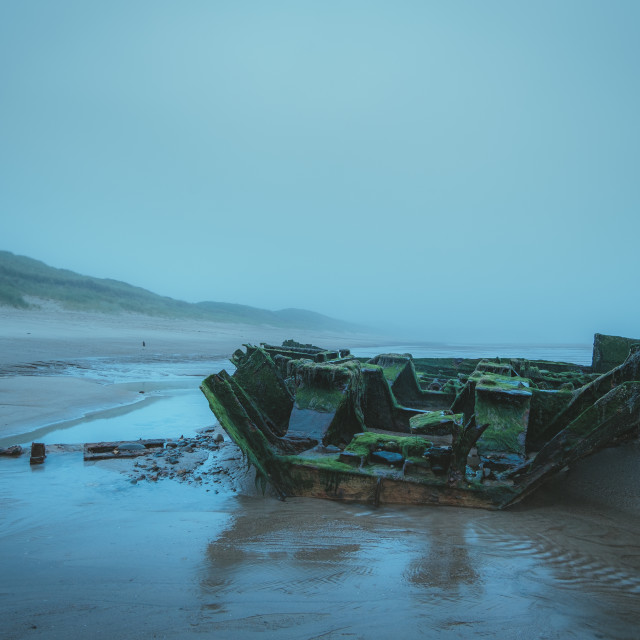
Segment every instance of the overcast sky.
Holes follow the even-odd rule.
[[[0,248],[92,276],[117,278],[179,299],[228,301],[274,309],[297,306],[348,320],[396,326],[396,332],[427,340],[468,341],[588,342],[595,331],[640,337],[640,169],[640,1],[398,1],[136,1],[0,0]]]

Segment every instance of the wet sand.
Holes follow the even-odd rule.
[[[26,457],[0,460],[0,635],[4,638],[185,638],[385,638],[398,635],[409,638],[637,638],[640,621],[640,444],[636,440],[581,462],[517,507],[503,513],[451,508],[373,508],[308,499],[279,500],[258,493],[235,445],[226,441],[197,471],[182,478],[131,482],[133,473],[146,471],[130,463],[84,462],[79,449],[50,454],[43,466],[30,467]],[[162,415],[163,398],[152,405],[143,403],[130,414],[146,416],[150,406]],[[41,351],[32,363],[73,351],[68,345],[54,352]],[[167,410],[165,428],[175,424],[176,417]],[[68,430],[49,433],[49,438],[72,433]],[[84,345],[96,357],[97,345]],[[32,417],[31,428],[43,418]],[[182,422],[192,420],[183,410]]]
[[[105,385],[93,380],[87,380],[70,377],[37,376],[14,376],[0,379],[0,440],[23,434],[35,426],[61,422],[67,420],[76,419],[104,408],[131,404],[141,400],[141,394],[120,385]]]
[[[629,482],[628,471],[637,468],[637,442],[621,456],[619,450],[606,450],[547,487],[525,504],[504,513],[450,508],[372,508],[307,499],[278,500],[256,494],[232,444],[222,448],[217,457],[228,460],[235,475],[215,474],[202,484],[172,481],[130,484],[110,462],[84,463],[79,452],[50,456],[44,466],[32,469],[13,460],[0,460],[0,558],[3,569],[0,581],[0,615],[4,638],[171,638],[196,637],[235,638],[387,638],[401,633],[402,637],[603,638],[636,639],[640,615],[640,562],[638,482]],[[596,493],[588,484],[593,468],[614,471],[595,479]],[[631,499],[617,500],[619,485],[628,485]]]
[[[40,361],[50,361],[106,356],[140,357],[206,354],[212,357],[230,354],[246,342],[268,342],[277,344],[292,337],[301,342],[315,342],[319,346],[336,347],[381,344],[384,338],[374,334],[370,335],[285,329],[264,325],[244,325],[173,319],[130,314],[109,315],[58,310],[41,310],[25,311],[0,306],[0,373],[19,372],[21,365],[31,366]]]
[[[313,341],[321,346],[347,345],[352,346],[380,343],[380,337],[329,332],[325,333],[297,331],[266,326],[241,325],[169,319],[130,314],[111,315],[68,311],[58,309],[25,311],[0,306],[0,440],[49,424],[79,418],[98,411],[139,401],[140,397],[135,390],[103,381],[77,379],[68,373],[68,365],[106,357],[151,362],[170,358],[177,359],[226,357],[246,342],[266,342],[279,343],[294,336],[301,341]]]

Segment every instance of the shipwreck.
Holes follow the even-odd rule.
[[[236,351],[231,358],[236,370],[232,376],[224,370],[205,379],[200,386],[219,422],[255,468],[257,482],[271,485],[280,497],[301,496],[378,504],[446,505],[498,509],[513,505],[568,465],[603,448],[636,436],[640,426],[640,340],[595,334],[592,366],[516,358],[476,359],[452,358],[414,358],[409,354],[382,354],[370,359],[353,357],[348,349],[327,350],[289,340],[278,346],[263,344]]]

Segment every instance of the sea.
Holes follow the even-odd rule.
[[[185,638],[372,639],[400,636],[407,638],[640,638],[640,445],[633,441],[590,457],[555,478],[524,502],[505,511],[434,507],[369,506],[299,498],[281,501],[255,487],[236,447],[227,443],[220,454],[236,461],[246,480],[236,486],[170,481],[132,483],[107,461],[84,463],[81,451],[49,456],[43,466],[30,467],[24,459],[0,459],[0,625],[2,638]],[[145,391],[145,401],[57,425],[43,425],[38,438],[49,444],[188,435],[217,424],[197,386],[204,377],[223,368],[233,371],[228,361],[201,357],[171,359],[149,356],[144,362],[98,358],[34,365],[29,375],[74,375]],[[590,364],[591,345],[385,345],[352,352],[363,357],[391,351],[422,357],[523,357]]]

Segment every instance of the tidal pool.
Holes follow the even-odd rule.
[[[27,447],[32,440],[48,444],[71,444],[119,440],[137,440],[141,438],[177,438],[183,435],[187,437],[195,435],[198,430],[215,424],[216,420],[198,388],[172,388],[146,397],[139,403],[96,412],[86,417],[43,427],[27,434],[28,438],[20,444]],[[20,438],[10,438],[11,443],[18,442]]]

